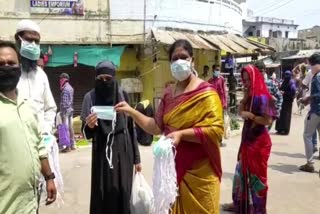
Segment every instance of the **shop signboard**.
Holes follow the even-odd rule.
[[[84,0],[62,0],[58,1],[54,0],[41,0],[35,1],[31,0],[30,3],[30,12],[33,14],[46,14],[67,15],[76,15],[80,16],[84,15]]]

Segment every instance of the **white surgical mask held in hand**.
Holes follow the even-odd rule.
[[[101,120],[107,120],[112,121],[112,131],[109,133],[108,133],[106,145],[106,158],[109,164],[109,166],[112,170],[113,168],[112,159],[113,153],[112,148],[114,141],[115,129],[116,125],[117,115],[116,111],[114,110],[114,106],[94,106],[91,108],[91,112],[97,114],[97,118]],[[85,127],[87,124],[84,125],[83,131],[85,139],[87,140],[86,136],[85,135]],[[111,142],[109,146],[109,143],[111,137]],[[108,155],[109,151],[110,149],[110,155]]]
[[[112,106],[94,106],[91,108],[91,112],[96,113],[98,118],[99,119],[104,120],[108,120],[112,121],[114,119],[116,112],[114,111],[114,107]]]

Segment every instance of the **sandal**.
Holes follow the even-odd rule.
[[[312,173],[314,173],[315,170],[313,165],[307,164],[300,166],[299,169],[301,171]]]
[[[222,210],[224,211],[231,212],[235,212],[235,208],[233,203],[228,203],[226,204],[222,204]]]
[[[71,150],[70,147],[67,147],[63,149],[59,152],[63,153],[67,153],[72,151]]]

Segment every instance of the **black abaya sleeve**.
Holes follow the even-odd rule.
[[[93,138],[94,134],[94,129],[91,129],[85,124],[87,116],[89,116],[89,115],[91,111],[91,107],[92,107],[94,102],[93,100],[94,98],[90,95],[92,94],[92,90],[91,89],[84,97],[84,99],[82,105],[81,114],[80,118],[82,122],[81,132],[85,135],[87,139],[89,139]],[[84,133],[83,132],[84,130]]]
[[[128,117],[128,130],[130,135],[133,148],[134,158],[134,164],[139,164],[141,161],[140,157],[140,153],[137,140],[136,135],[134,128],[134,123],[131,117]]]

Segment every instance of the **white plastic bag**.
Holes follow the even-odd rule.
[[[134,177],[132,189],[131,200],[131,214],[152,214],[153,212],[153,193],[150,187],[140,172],[137,172]]]
[[[174,147],[172,143],[172,139],[162,136],[159,140],[154,146],[153,150],[155,161],[154,159],[153,178],[153,183],[154,205],[154,213],[159,214],[168,214],[173,204],[176,200],[177,195],[178,191],[177,182],[177,178],[175,166],[175,156]]]
[[[230,117],[226,111],[224,113],[224,139],[229,139],[231,136],[231,121]]]
[[[64,191],[64,185],[60,167],[59,156],[59,150],[58,145],[56,141],[56,138],[52,135],[46,135],[48,136],[44,136],[44,141],[46,149],[48,153],[48,159],[51,170],[55,175],[55,179],[54,180],[57,191],[57,198],[55,204],[59,207],[63,205],[64,203],[63,198],[62,200],[62,195]],[[44,176],[41,176],[40,181],[41,189],[41,193],[40,206],[44,206],[46,202],[47,193],[46,190],[46,183],[43,177]]]

